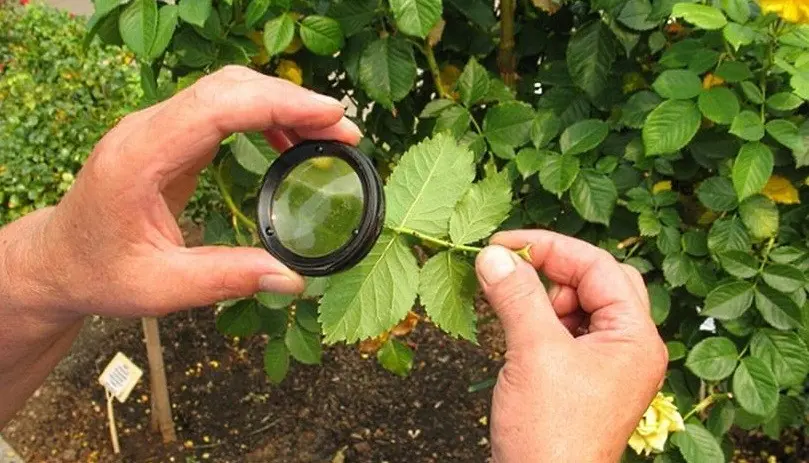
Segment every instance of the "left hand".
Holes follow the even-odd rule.
[[[58,206],[25,219],[32,234],[24,239],[32,244],[27,260],[37,259],[29,274],[39,286],[26,292],[38,296],[37,306],[64,309],[55,311],[82,315],[89,313],[116,316],[153,316],[251,295],[260,291],[295,293],[303,290],[303,280],[261,249],[217,247],[186,248],[176,220],[196,188],[198,174],[211,162],[222,140],[234,132],[261,131],[280,152],[302,139],[332,139],[356,145],[362,137],[358,128],[344,116],[345,109],[337,100],[317,94],[290,83],[240,67],[228,67],[201,80],[165,102],[128,116],[99,142],[68,194]]]

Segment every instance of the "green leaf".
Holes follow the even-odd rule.
[[[279,384],[284,380],[288,373],[290,361],[289,358],[289,353],[285,344],[284,339],[272,339],[267,343],[264,354],[264,369],[270,381],[275,384]]]
[[[363,88],[370,97],[381,104],[386,108],[393,109],[395,103],[406,97],[414,85],[417,73],[417,69],[412,46],[403,39],[395,37],[386,37],[370,43],[363,52],[360,62],[360,82]]]
[[[245,12],[244,20],[247,27],[253,29],[264,16],[268,10],[271,0],[251,0]],[[183,0],[187,2],[193,0]]]
[[[703,205],[712,210],[720,212],[730,211],[738,207],[738,199],[731,180],[724,177],[711,177],[704,181],[698,188],[696,193],[700,201]]]
[[[286,333],[288,321],[288,312],[285,310],[264,310],[263,308],[259,307],[258,313],[261,321],[259,333],[268,335],[270,338],[279,337],[283,337]]]
[[[638,217],[638,225],[641,236],[654,237],[659,235],[662,230],[662,224],[653,210],[643,210]]]
[[[476,342],[476,317],[474,309],[474,300],[477,284],[475,269],[459,255],[444,251],[434,256],[427,261],[421,272],[419,293],[420,299],[425,308],[427,314],[435,324],[450,335]]]
[[[672,9],[672,16],[676,18],[682,18],[691,23],[703,29],[710,30],[722,29],[727,24],[727,20],[720,10],[711,6],[691,3],[676,3]]]
[[[277,310],[286,309],[295,301],[295,296],[291,295],[276,293],[262,292],[255,295],[255,299],[263,306],[268,308]]]
[[[751,103],[756,104],[762,104],[764,101],[764,97],[761,91],[758,86],[751,82],[746,81],[741,83],[741,87],[746,97]]]
[[[235,243],[235,238],[233,229],[223,215],[218,212],[214,211],[209,214],[205,223],[204,232],[204,243],[207,245],[231,245]]]
[[[473,57],[467,64],[458,80],[458,87],[463,104],[470,107],[486,98],[490,88],[490,78],[487,69],[478,63]]]
[[[216,327],[218,331],[224,334],[232,336],[241,337],[251,336],[259,331],[261,324],[257,303],[254,299],[246,299],[236,303],[232,306],[225,308],[218,316],[216,320]]]
[[[734,119],[731,125],[729,132],[747,141],[757,141],[764,137],[765,133],[765,129],[759,115],[750,110],[746,110],[739,113]]]
[[[601,144],[607,136],[609,132],[609,126],[603,121],[596,119],[588,119],[576,123],[565,129],[560,138],[560,148],[563,154],[580,154],[592,150]]]
[[[520,150],[517,154],[514,161],[518,171],[524,180],[540,171],[545,158],[552,152],[544,151],[540,151],[531,147],[527,147]]]
[[[211,64],[216,58],[216,48],[214,44],[204,39],[192,30],[186,29],[182,29],[175,36],[173,42],[174,51],[178,55],[180,63],[191,68],[202,68]]]
[[[764,282],[774,289],[781,292],[787,293],[791,293],[806,286],[807,281],[805,275],[799,268],[786,264],[771,264],[764,268],[762,276]]]
[[[751,341],[751,355],[761,360],[771,368],[780,387],[788,387],[802,385],[809,371],[809,350],[800,336],[793,332],[785,332],[764,328],[757,331]]]
[[[661,325],[668,317],[671,307],[671,297],[668,291],[661,285],[656,283],[652,283],[647,286],[647,289],[651,307],[651,315],[656,325]]]
[[[735,344],[730,339],[723,337],[710,337],[703,340],[694,346],[688,355],[685,365],[689,369],[700,378],[709,381],[719,381],[728,377],[734,372],[739,354]]]
[[[457,107],[456,101],[445,99],[437,99],[429,102],[422,111],[419,117],[422,118],[435,118],[445,111],[453,107]]]
[[[765,126],[767,133],[780,143],[794,151],[803,152],[806,150],[802,137],[797,126],[793,123],[782,119],[770,120]]]
[[[525,103],[517,101],[502,103],[489,109],[484,119],[483,128],[484,134],[492,145],[502,147],[500,152],[495,151],[499,156],[509,159],[515,157],[514,148],[522,146],[528,142],[536,114],[531,106]]]
[[[702,83],[700,78],[695,72],[687,70],[676,69],[672,70],[666,70],[662,72],[652,84],[652,88],[661,96],[668,99],[690,99],[699,95],[702,90]]]
[[[676,152],[686,146],[696,134],[700,126],[702,118],[698,109],[692,101],[670,100],[662,103],[650,113],[642,130],[643,142],[647,156]]]
[[[195,25],[199,27],[203,27],[206,21],[211,14],[212,8],[212,0],[179,0],[179,17],[187,23]]]
[[[764,143],[752,142],[742,146],[733,166],[732,175],[734,187],[740,201],[760,192],[764,187],[772,174],[774,167],[774,157],[772,152]]]
[[[456,105],[443,111],[439,114],[435,124],[434,133],[439,133],[447,131],[457,138],[461,138],[468,130],[471,122],[471,117],[466,108]]]
[[[698,105],[703,115],[708,119],[719,124],[731,124],[740,111],[740,105],[738,99],[733,91],[724,87],[714,87],[699,94]]]
[[[606,24],[599,20],[590,23],[578,29],[568,43],[566,58],[568,71],[573,82],[589,96],[594,99],[604,90],[607,84],[611,68],[616,56],[613,36]]]
[[[293,40],[295,35],[295,22],[289,14],[283,14],[265,23],[264,27],[263,42],[269,56],[271,57],[279,54],[289,47]]]
[[[790,92],[779,92],[767,98],[767,106],[777,111],[793,111],[803,104],[803,99]]]
[[[412,350],[406,345],[395,339],[392,338],[387,341],[377,353],[377,360],[383,368],[400,377],[406,377],[412,371],[414,354]]]
[[[177,23],[178,12],[176,6],[172,5],[166,5],[159,9],[157,33],[154,41],[148,55],[148,59],[152,61],[160,57],[166,50],[174,34]]]
[[[304,18],[300,25],[300,34],[301,40],[308,50],[317,55],[324,56],[330,56],[342,49],[345,43],[345,38],[339,22],[331,18],[323,16],[312,15]]]
[[[472,153],[459,145],[450,135],[440,134],[432,138],[410,148],[392,174],[385,189],[387,204],[386,222],[389,226],[408,228],[433,236],[447,236],[450,219],[457,203],[469,188],[475,174]]]
[[[390,0],[390,5],[394,15],[398,27],[403,33],[422,38],[426,37],[441,17],[443,9],[442,0]]]
[[[749,236],[746,229],[740,219],[735,217],[725,218],[716,221],[709,232],[708,241],[708,247],[714,253],[720,253],[725,251],[736,250],[748,252],[751,244]]]
[[[657,240],[657,246],[661,253],[668,255],[681,251],[681,234],[676,228],[667,226],[662,228]]]
[[[734,50],[738,51],[741,46],[752,44],[756,36],[755,32],[750,27],[731,22],[730,22],[723,28],[723,36],[728,43],[730,43]]]
[[[157,3],[152,0],[134,0],[122,11],[119,21],[119,31],[124,44],[136,55],[144,60],[148,60],[157,36],[158,16]]]
[[[723,268],[730,274],[738,278],[747,279],[754,277],[758,274],[759,264],[755,257],[748,253],[736,250],[732,250],[719,253],[719,258]]]
[[[772,371],[762,360],[752,357],[747,357],[742,360],[733,377],[732,386],[734,397],[744,410],[754,415],[761,416],[768,416],[775,411],[778,401],[778,387]]]
[[[686,357],[687,348],[682,342],[676,341],[670,341],[666,343],[666,347],[668,352],[669,362],[677,361],[682,359]]]
[[[491,175],[476,183],[468,190],[457,205],[452,213],[449,224],[449,234],[454,244],[466,244],[482,240],[490,236],[510,214],[512,207],[512,197],[511,184],[507,171]]]
[[[544,157],[539,172],[539,179],[542,187],[558,196],[570,189],[580,172],[580,162],[578,158],[571,154],[566,154],[562,155],[553,154]]]
[[[723,452],[718,442],[711,433],[700,424],[690,422],[685,425],[685,430],[671,434],[671,442],[679,448],[680,452],[687,463],[724,463],[726,460]],[[677,4],[675,7],[681,5],[685,4]]]
[[[721,4],[723,9],[732,20],[738,23],[743,24],[748,21],[750,14],[750,3],[746,0],[722,0]]]
[[[653,29],[658,25],[657,21],[647,19],[652,11],[652,6],[649,0],[629,0],[625,4],[617,18],[620,23],[634,30],[643,31]]]
[[[787,295],[763,284],[760,284],[756,287],[755,294],[756,307],[766,321],[772,326],[781,330],[786,330],[802,327],[802,317],[801,308]]]
[[[540,110],[537,115],[532,125],[530,137],[535,147],[539,149],[543,148],[549,144],[559,133],[562,128],[562,122],[551,110]]]
[[[621,123],[630,128],[641,129],[643,126],[649,113],[661,103],[661,98],[654,92],[644,90],[633,94],[622,108],[621,117]]]
[[[662,268],[666,281],[674,288],[680,287],[684,285],[695,275],[694,261],[684,253],[669,254],[664,260]]]
[[[770,199],[760,195],[756,195],[749,198],[740,204],[739,211],[743,222],[754,239],[760,240],[775,236],[778,230],[779,224],[779,213],[777,207]]]
[[[285,343],[287,348],[294,359],[301,363],[308,365],[317,365],[321,363],[322,352],[322,348],[319,334],[308,331],[304,329],[297,323],[293,323],[288,329],[285,336]]]
[[[739,317],[743,314],[752,306],[754,298],[754,287],[752,283],[744,281],[735,281],[718,287],[709,293],[706,298],[704,310],[699,314],[703,316],[712,317],[721,320],[731,320]]]
[[[321,301],[320,318],[327,344],[342,341],[351,343],[376,336],[389,329],[406,316],[415,301],[419,283],[419,270],[416,259],[404,241],[388,232],[384,232],[370,253],[359,265],[348,271],[331,277],[331,282]]]
[[[591,169],[586,169],[581,171],[572,184],[570,192],[572,204],[581,217],[590,222],[608,225],[618,197],[617,191],[614,184],[608,176]]]
[[[716,437],[722,437],[730,430],[733,425],[735,416],[735,408],[732,401],[728,400],[724,400],[711,408],[706,424],[707,429]]]
[[[741,82],[753,78],[753,75],[746,63],[739,61],[725,61],[717,67],[715,74],[727,82],[732,83]]]
[[[375,0],[344,0],[338,3],[332,2],[328,12],[328,16],[338,21],[345,35],[350,37],[360,32],[373,22],[376,15],[376,8],[379,3]]]
[[[239,165],[248,171],[261,176],[265,175],[271,163],[278,157],[278,153],[271,147],[261,133],[253,132],[251,133],[241,133],[235,134],[234,141],[230,144],[234,157]]]

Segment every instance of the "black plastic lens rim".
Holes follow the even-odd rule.
[[[315,277],[331,275],[353,267],[366,257],[376,243],[381,233],[385,215],[385,201],[382,181],[369,158],[353,146],[333,141],[305,141],[284,152],[270,167],[264,178],[259,195],[257,215],[261,242],[269,253],[291,269],[302,275]],[[285,247],[277,237],[272,220],[272,209],[275,192],[289,173],[297,166],[309,159],[324,156],[333,157],[344,161],[352,167],[358,176],[362,186],[364,198],[364,208],[359,227],[353,232],[354,237],[338,250],[326,256],[314,258],[301,256]]]

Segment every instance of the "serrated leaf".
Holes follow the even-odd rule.
[[[235,244],[235,235],[232,227],[221,213],[214,211],[207,216],[204,228],[204,236],[203,240],[206,245],[231,245]]]
[[[305,330],[319,335],[322,331],[321,325],[318,321],[318,316],[317,305],[314,301],[297,301],[295,305],[295,318],[298,325]]]
[[[793,332],[785,332],[764,328],[757,331],[751,341],[750,347],[752,356],[761,360],[770,367],[780,387],[789,387],[803,384],[806,377],[809,372],[809,350],[800,336]]]
[[[559,155],[557,154],[552,154],[544,157],[539,172],[539,180],[544,189],[558,196],[570,189],[580,172],[580,162],[578,158],[570,154]]]
[[[303,329],[298,323],[293,323],[288,329],[285,336],[285,343],[288,350],[294,359],[301,363],[308,365],[317,365],[321,363],[322,349],[320,339],[320,335]]]
[[[777,111],[793,111],[803,104],[803,99],[790,92],[779,92],[768,97],[766,102],[767,106]]]
[[[743,24],[748,21],[750,14],[750,6],[748,0],[722,0],[721,3],[723,9],[732,20],[738,23]]]
[[[463,104],[469,107],[485,99],[490,89],[490,78],[487,69],[478,63],[473,57],[465,67],[463,72],[458,79],[458,88]]]
[[[756,85],[749,81],[741,82],[741,87],[746,97],[751,103],[756,104],[762,104],[764,101],[764,97],[760,89]]]
[[[761,195],[755,195],[742,202],[739,207],[739,211],[743,222],[753,238],[760,240],[775,236],[778,230],[779,222],[779,213],[775,204],[769,199]]]
[[[621,123],[628,127],[638,129],[642,128],[649,113],[661,103],[661,98],[654,92],[644,90],[631,95],[623,107],[621,114]]]
[[[392,174],[385,189],[387,201],[386,223],[390,226],[408,228],[433,236],[447,236],[450,219],[457,203],[469,188],[475,174],[472,153],[459,145],[450,135],[440,134],[432,138],[410,148]]]
[[[246,299],[236,303],[232,306],[225,308],[218,316],[216,320],[216,326],[218,331],[224,334],[232,336],[243,337],[250,336],[258,332],[261,326],[261,322],[256,301],[253,299]]]
[[[412,371],[414,354],[412,350],[406,345],[395,339],[392,338],[387,341],[377,353],[377,360],[383,368],[400,377],[406,377]]]
[[[704,309],[699,315],[711,317],[721,320],[730,320],[738,318],[743,314],[752,306],[754,298],[754,287],[752,283],[744,281],[735,281],[718,287],[709,293],[706,298]]]
[[[344,0],[338,3],[332,2],[331,6],[328,12],[328,16],[337,20],[346,36],[351,36],[361,32],[364,28],[372,23],[376,14],[376,8],[378,4],[376,0]]]
[[[307,49],[320,56],[330,56],[342,49],[345,43],[345,38],[339,22],[331,18],[323,16],[312,15],[304,18],[300,25],[300,34],[301,40]]]
[[[710,337],[703,340],[694,346],[689,353],[685,365],[689,369],[700,378],[709,381],[719,381],[728,377],[734,372],[737,363],[738,351],[734,343],[730,339],[722,337]]]
[[[565,129],[559,140],[560,148],[563,154],[580,154],[592,150],[601,144],[607,136],[609,132],[609,127],[605,122],[595,119],[588,119],[576,123]]]
[[[684,253],[675,253],[669,255],[664,259],[662,267],[665,279],[674,288],[683,286],[695,275],[694,261]]]
[[[118,23],[120,35],[125,45],[136,55],[144,59],[148,59],[157,35],[158,19],[158,12],[157,3],[152,0],[134,0],[121,13]]]
[[[265,175],[271,163],[278,157],[278,153],[274,150],[260,133],[250,132],[252,133],[241,133],[235,134],[234,140],[230,146],[235,158],[239,165],[248,171],[261,176]]]
[[[488,110],[484,119],[483,130],[485,136],[493,147],[501,147],[500,151],[495,148],[495,152],[498,156],[508,159],[514,158],[514,149],[523,145],[528,142],[535,115],[533,108],[528,103],[516,102],[501,103]]]
[[[537,115],[532,125],[530,137],[535,147],[541,149],[548,145],[559,133],[562,128],[562,122],[551,110],[540,110]]]
[[[384,231],[368,256],[359,265],[348,271],[331,277],[331,282],[321,301],[320,318],[327,344],[342,341],[350,343],[377,336],[405,317],[415,301],[419,282],[419,270],[415,257],[402,239]]]
[[[477,284],[475,269],[461,257],[455,254],[446,251],[435,255],[427,261],[421,272],[419,293],[420,299],[424,306],[427,314],[436,325],[449,334],[475,342],[476,338],[476,318],[474,310],[474,300]]]
[[[733,91],[724,87],[714,87],[699,94],[698,105],[701,112],[706,118],[714,122],[727,125],[732,123],[740,111],[740,105],[738,99]]]
[[[759,358],[747,357],[742,360],[733,377],[732,386],[734,397],[744,410],[754,415],[761,416],[769,416],[776,408],[778,401],[778,386],[771,369]]]
[[[284,380],[288,373],[290,360],[289,359],[289,353],[285,344],[284,339],[272,339],[266,344],[264,355],[264,366],[265,372],[272,383],[279,384]]]
[[[187,23],[195,25],[199,27],[203,27],[206,21],[211,14],[212,8],[212,0],[179,0],[179,17]]]
[[[687,3],[677,3],[672,8],[672,17],[678,18],[682,18],[691,23],[703,29],[710,30],[714,30],[724,28],[728,21],[720,10],[711,6],[699,4]]]
[[[700,424],[690,422],[684,425],[686,430],[672,434],[671,439],[672,443],[679,448],[680,452],[687,463],[724,463],[726,460],[718,441],[714,438],[715,437]]]
[[[753,78],[753,74],[746,63],[742,61],[725,61],[718,65],[715,74],[726,82],[733,83],[741,82]]]
[[[746,229],[740,219],[735,217],[721,219],[715,222],[709,233],[708,240],[708,247],[714,253],[720,253],[724,251],[736,250],[748,252],[751,244],[750,238]]]
[[[676,341],[670,341],[666,343],[666,346],[669,358],[669,362],[672,362],[680,360],[686,357],[687,350],[686,346],[682,342]]]
[[[656,243],[659,251],[665,255],[669,255],[681,251],[681,233],[676,228],[668,226],[664,226],[661,230]]]
[[[390,5],[399,28],[404,33],[422,38],[426,37],[441,17],[443,9],[442,0],[390,0]]]
[[[439,116],[443,112],[458,105],[455,101],[446,99],[437,99],[429,102],[422,111],[419,116],[421,118],[434,118]]]
[[[634,30],[643,31],[653,29],[658,25],[657,21],[648,19],[652,10],[652,6],[649,0],[631,0],[626,2],[617,19],[624,25]]]
[[[285,309],[293,303],[296,298],[292,295],[274,293],[262,292],[255,295],[256,300],[263,306],[272,309]]]
[[[758,114],[757,114],[752,111],[746,110],[739,113],[734,119],[731,125],[729,132],[744,140],[753,141],[757,141],[764,137],[765,133],[765,129]]]
[[[713,407],[710,411],[706,424],[707,429],[716,437],[721,437],[728,433],[734,422],[735,414],[735,408],[732,401],[727,400],[721,402]]]
[[[666,70],[661,73],[652,84],[652,88],[661,96],[668,99],[690,99],[699,95],[702,89],[702,83],[700,78],[695,72],[688,70],[674,69],[676,70]]]
[[[773,175],[768,180],[761,193],[774,202],[778,204],[786,204],[788,205],[801,203],[798,191],[789,179],[778,175]]]
[[[772,326],[781,330],[787,330],[802,327],[802,315],[801,308],[787,295],[764,284],[759,284],[755,290],[755,297],[756,307],[764,319]]]
[[[417,68],[411,44],[401,38],[395,37],[386,37],[369,43],[361,55],[359,73],[360,82],[367,95],[389,109],[393,109],[395,103],[405,98],[414,86],[417,73]]]
[[[614,184],[609,177],[590,169],[586,169],[581,171],[572,184],[570,191],[571,200],[574,207],[581,217],[590,222],[608,225],[618,197],[617,191]]]
[[[804,273],[798,268],[794,266],[786,264],[771,264],[764,268],[762,276],[764,282],[774,289],[784,293],[791,293],[805,286],[807,282]]]
[[[450,132],[455,138],[460,138],[467,133],[471,121],[471,117],[468,111],[461,106],[455,105],[443,111],[438,115],[433,133]]]
[[[696,193],[701,203],[711,210],[722,212],[730,211],[738,207],[738,199],[731,180],[724,177],[712,177],[705,180],[698,188]]]
[[[289,47],[293,40],[295,35],[295,23],[289,14],[282,14],[266,23],[264,27],[263,42],[269,57],[279,54]]]
[[[723,29],[723,35],[725,39],[737,52],[741,46],[748,45],[754,42],[756,34],[750,27],[731,22],[729,22]]]
[[[650,210],[646,210],[641,212],[638,218],[638,225],[641,236],[650,237],[657,237],[661,232],[663,227],[655,212]]]
[[[782,119],[768,121],[765,126],[767,133],[780,143],[794,151],[803,152],[807,149],[797,126],[792,122]]]
[[[244,14],[245,25],[249,28],[254,28],[266,13],[272,0],[251,0]],[[190,0],[183,0],[188,1]]]
[[[691,141],[698,131],[702,119],[698,108],[690,101],[670,100],[662,103],[649,114],[642,131],[643,142],[647,156],[675,152],[683,148]]]
[[[730,274],[738,278],[747,279],[754,277],[758,274],[759,264],[755,257],[746,252],[735,250],[729,250],[719,254],[719,258],[723,268]]]
[[[540,170],[545,158],[552,152],[546,151],[540,151],[532,147],[527,147],[520,150],[517,154],[514,161],[518,171],[524,180],[535,174]]]
[[[590,23],[578,29],[568,43],[566,58],[568,71],[573,82],[589,96],[594,99],[603,91],[607,84],[611,68],[616,56],[613,36],[606,24],[599,20]]]
[[[451,216],[449,224],[449,234],[454,244],[466,244],[482,240],[490,236],[510,214],[512,207],[512,194],[510,181],[507,172],[490,175],[476,183],[467,191],[455,208]]]
[[[158,23],[156,35],[148,54],[148,59],[152,61],[160,57],[166,50],[174,34],[178,21],[178,11],[176,6],[172,5],[166,5],[160,8],[158,16]]]
[[[742,146],[734,163],[732,173],[733,184],[740,202],[751,196],[758,193],[763,189],[771,175],[774,167],[774,157],[772,151],[764,144],[757,142],[751,142]]]
[[[671,297],[668,291],[661,285],[656,283],[652,283],[647,286],[647,289],[650,302],[652,319],[656,325],[661,325],[668,317],[671,307]]]

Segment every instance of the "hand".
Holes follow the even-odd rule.
[[[609,253],[582,241],[545,231],[518,231],[498,234],[491,241],[497,245],[486,248],[477,259],[477,271],[486,296],[503,324],[507,345],[506,362],[499,375],[494,392],[491,421],[491,441],[494,462],[613,462],[619,460],[635,427],[661,385],[667,365],[667,351],[650,317],[647,291],[641,276],[634,268],[618,263]],[[534,268],[508,249],[521,249],[531,244],[530,253]],[[542,285],[536,270],[543,272],[555,285],[547,293]]]
[[[333,139],[356,145],[362,136],[358,128],[344,116],[344,107],[336,100],[242,67],[229,67],[203,79],[171,99],[127,117],[103,138],[87,161],[76,182],[59,206],[39,216],[34,253],[41,264],[35,278],[41,287],[28,292],[42,296],[53,295],[56,300],[38,301],[40,306],[58,306],[75,312],[120,316],[162,315],[177,310],[203,306],[227,299],[250,296],[259,291],[294,293],[302,291],[303,280],[261,249],[214,247],[186,248],[176,220],[195,189],[198,174],[212,160],[222,139],[234,132],[261,131],[278,150],[285,150],[302,138]]]

